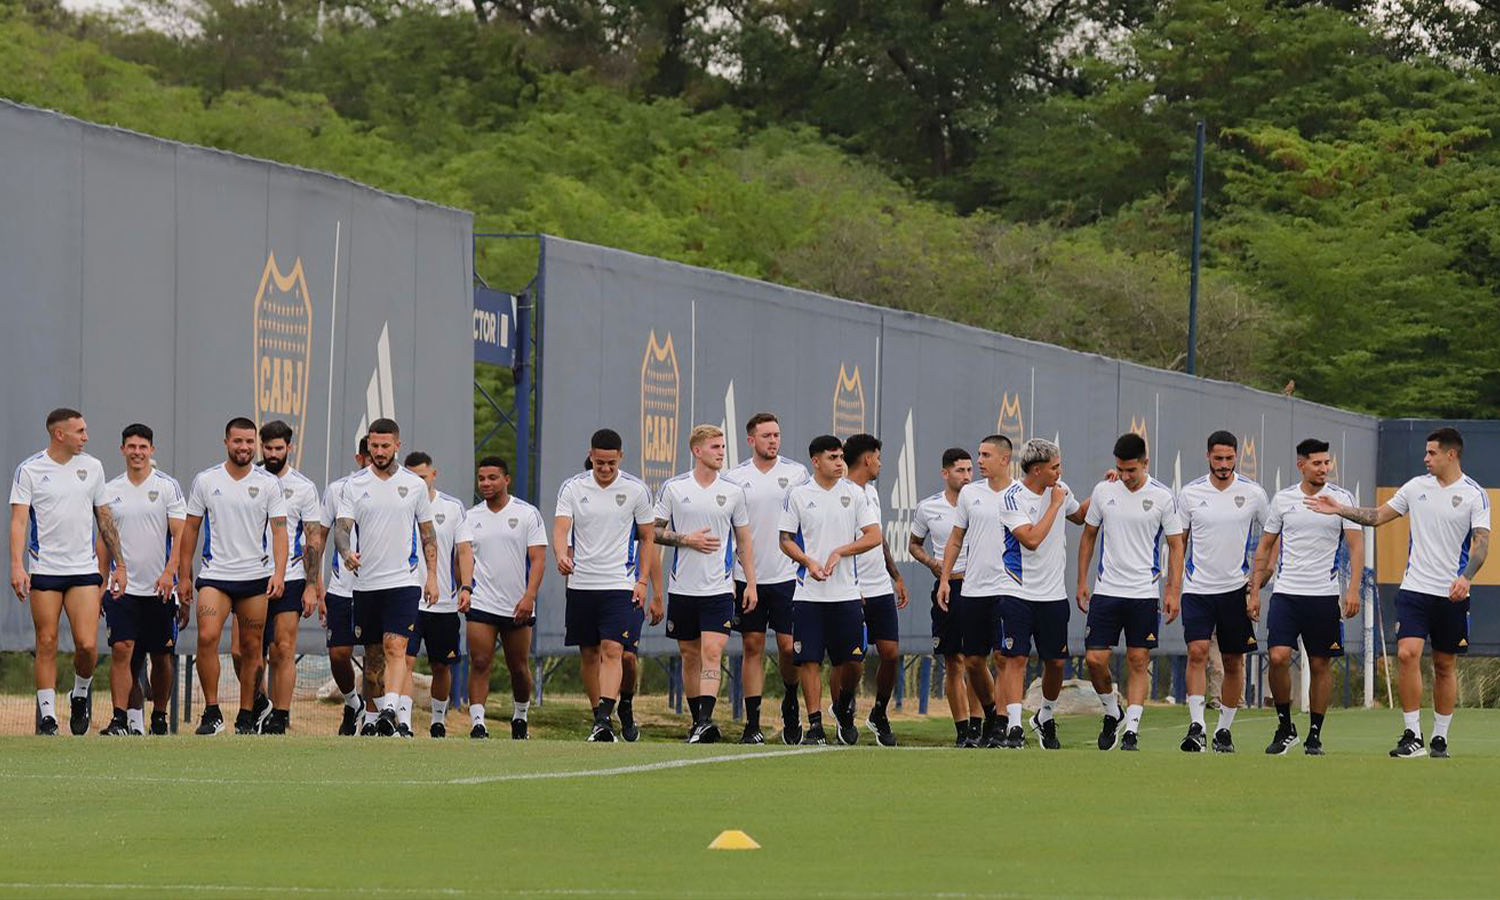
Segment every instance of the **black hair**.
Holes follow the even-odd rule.
[[[358,454],[367,457],[369,456],[368,442],[368,436],[361,436],[358,442]]]
[[[1147,451],[1145,439],[1134,432],[1128,432],[1119,437],[1113,446],[1113,455],[1115,459],[1124,462],[1146,459]]]
[[[1300,458],[1306,458],[1316,453],[1328,452],[1330,448],[1329,442],[1315,438],[1307,438],[1296,445],[1296,455]]]
[[[228,421],[225,427],[225,437],[227,438],[232,430],[249,430],[253,432],[257,430],[254,422],[248,418],[242,417],[235,417]]]
[[[82,417],[81,412],[70,408],[57,408],[49,413],[46,420],[46,427],[49,434],[56,425],[69,420]]]
[[[810,442],[808,451],[811,458],[833,450],[842,450],[843,445],[837,437],[825,434],[816,437]]]
[[[961,447],[951,447],[943,452],[942,459],[942,467],[945,469],[952,467],[957,462],[963,460],[972,460],[971,454],[965,449]]]
[[[497,455],[490,455],[480,459],[475,470],[491,467],[497,468],[506,475],[509,476],[509,471],[508,464],[505,459]]]
[[[279,439],[291,443],[293,436],[293,429],[285,422],[279,419],[270,421],[261,426],[259,434],[261,442],[267,442]]]
[[[381,417],[370,423],[368,430],[368,434],[387,434],[397,438],[400,436],[400,430],[398,425],[393,419]]]
[[[139,423],[135,423],[127,426],[122,432],[121,439],[122,446],[129,438],[134,437],[142,438],[150,444],[154,446],[154,432],[149,426]]]
[[[405,458],[403,465],[408,468],[418,465],[427,465],[431,466],[433,462],[429,454],[422,451],[411,451]]]
[[[1013,451],[1013,443],[1009,437],[1001,434],[992,434],[982,439],[981,444],[1003,445],[1007,451]]]
[[[1207,443],[1207,452],[1212,453],[1215,446],[1227,446],[1236,451],[1239,449],[1238,442],[1238,438],[1231,432],[1222,429],[1214,432],[1208,436]]]
[[[1425,440],[1429,442],[1437,442],[1440,450],[1455,450],[1461,458],[1464,442],[1461,434],[1457,429],[1450,426],[1442,426],[1429,433]]]
[[[593,433],[590,440],[590,450],[623,451],[623,440],[618,432],[604,427]]]
[[[866,433],[857,433],[847,438],[843,445],[845,464],[852,468],[859,462],[864,455],[881,450],[882,442],[874,436]]]

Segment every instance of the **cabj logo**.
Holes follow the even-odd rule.
[[[674,474],[678,427],[678,407],[680,391],[680,379],[671,333],[667,333],[664,342],[659,343],[654,330],[650,332],[641,370],[641,419],[642,477],[654,495],[662,483]]]
[[[1003,392],[1001,406],[997,420],[996,432],[1011,440],[1014,451],[1018,451],[1025,440],[1025,427],[1019,393]],[[1010,465],[1012,478],[1019,479],[1021,475],[1019,458],[1020,452],[1013,452],[1011,466]]]
[[[1242,450],[1239,465],[1239,471],[1244,477],[1253,481],[1259,481],[1259,473],[1257,447],[1255,437],[1245,436],[1242,439]]]
[[[312,306],[301,259],[297,258],[288,274],[282,274],[272,253],[268,257],[254,304],[254,354],[255,418],[257,426],[275,418],[286,419],[299,436],[304,430],[312,345]],[[299,466],[303,441],[294,443],[293,467]]]
[[[866,406],[860,370],[857,364],[851,369],[841,362],[836,384],[833,406],[832,431],[835,437],[842,439],[865,431]]]

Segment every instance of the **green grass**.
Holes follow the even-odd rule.
[[[889,898],[912,897],[1494,897],[1498,891],[1490,845],[1500,785],[1500,711],[1461,710],[1455,720],[1453,760],[1387,759],[1400,721],[1391,711],[1335,711],[1325,730],[1328,757],[1267,758],[1260,752],[1274,728],[1267,713],[1242,713],[1236,723],[1238,756],[1187,756],[1177,751],[1185,711],[1155,706],[1146,712],[1140,754],[1089,750],[1096,719],[1063,720],[1064,753],[858,748],[799,752],[779,745],[691,747],[665,740],[605,746],[554,740],[488,742],[335,738],[0,739],[0,897],[728,897]],[[946,743],[952,726],[935,718],[898,720],[898,732],[912,745]],[[715,852],[705,848],[722,829],[743,829],[763,845],[757,852]],[[590,775],[591,771],[707,758],[704,764]],[[548,703],[547,719],[580,713]],[[665,721],[650,732],[665,737],[678,731]]]

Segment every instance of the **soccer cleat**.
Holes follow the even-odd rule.
[[[954,746],[961,749],[968,745],[969,737],[969,733],[966,722],[956,730],[956,734]]]
[[[107,726],[98,733],[104,736],[128,736],[130,732],[127,716],[121,714],[115,715]]]
[[[375,724],[377,734],[381,736],[393,736],[397,733],[398,719],[395,709],[387,708],[380,712]]]
[[[406,723],[398,722],[396,732],[396,736],[407,738],[412,738],[414,735],[410,727]]]
[[[1228,729],[1217,729],[1213,737],[1212,748],[1213,752],[1218,753],[1226,753],[1231,754],[1236,752],[1231,733]]]
[[[254,713],[250,710],[242,709],[238,712],[234,728],[236,735],[249,735],[258,733]]]
[[[470,736],[471,739],[487,739],[489,736],[486,726],[482,723],[475,723],[471,729]]]
[[[511,736],[513,740],[525,740],[529,739],[528,726],[527,720],[521,719],[511,719]]]
[[[990,749],[999,748],[1004,740],[1006,731],[1003,721],[1000,717],[987,717],[982,724],[979,742],[980,747]]]
[[[1319,756],[1326,755],[1320,738],[1314,735],[1310,735],[1304,743],[1304,751],[1305,755],[1314,756]]]
[[[798,745],[804,743],[804,733],[800,722],[784,723],[781,738],[783,744],[791,746]]]
[[[360,728],[359,736],[378,736],[379,732],[376,723],[372,721],[365,721]]]
[[[59,733],[59,727],[56,719],[51,716],[44,716],[36,728],[39,735],[54,736]]]
[[[897,747],[897,739],[886,716],[882,715],[870,715],[866,721],[866,727],[875,734],[878,746]]]
[[[858,744],[859,732],[853,721],[852,715],[846,718],[836,718],[836,735],[839,745],[852,746]]]
[[[150,730],[150,734],[156,736],[168,735],[169,731],[169,724],[167,714],[163,712],[153,712],[151,719]]]
[[[91,720],[91,708],[88,696],[81,697],[74,695],[70,695],[70,731],[75,736],[81,736],[87,733]]]
[[[1010,727],[1007,733],[1001,744],[1002,749],[1011,749],[1015,750],[1024,749],[1026,745],[1024,730],[1020,724]]]
[[[280,714],[273,712],[265,718],[260,727],[260,733],[264,735],[286,735],[289,729],[289,714]]]
[[[271,713],[272,707],[268,697],[262,693],[257,693],[253,704],[252,711],[254,718],[254,733],[264,733],[265,724]]]
[[[1265,753],[1269,755],[1284,755],[1301,740],[1294,726],[1279,726],[1271,742],[1266,748]]]
[[[721,733],[717,725],[710,721],[696,725],[687,742],[694,744],[710,744],[719,742],[721,738]]]
[[[207,736],[221,734],[225,729],[225,723],[221,711],[216,707],[211,707],[204,710],[198,727],[195,732],[199,736]]]
[[[803,745],[826,745],[827,742],[824,730],[821,724],[809,726],[800,742]]]
[[[615,741],[615,736],[612,729],[608,723],[596,723],[593,726],[591,731],[586,742],[610,743]]]
[[[1442,736],[1434,736],[1430,744],[1429,755],[1432,758],[1450,758],[1448,750],[1446,738]]]
[[[1190,726],[1180,745],[1181,752],[1200,753],[1206,750],[1206,736],[1204,726],[1194,721]]]
[[[763,733],[757,728],[753,729],[747,725],[739,741],[740,744],[745,744],[754,745],[766,743]]]
[[[361,698],[356,706],[351,706],[346,703],[343,708],[341,724],[337,733],[341,736],[353,736],[359,733],[360,718],[363,710],[363,701]]]
[[[981,742],[982,726],[976,726],[968,729],[960,745],[966,749],[975,749],[981,747]]]
[[[440,721],[433,721],[430,726],[429,733],[430,737],[435,738],[446,738],[446,728],[444,723]]]
[[[1426,756],[1427,750],[1421,738],[1408,728],[1403,733],[1396,747],[1388,753],[1392,758],[1414,758]],[[1446,752],[1446,740],[1444,748]]]
[[[1138,741],[1138,734],[1134,731],[1125,731],[1120,741],[1120,750],[1133,752],[1139,750]]]
[[[1114,716],[1104,715],[1102,727],[1097,740],[1098,749],[1102,751],[1112,750],[1118,745],[1120,738],[1119,730],[1122,720]]]
[[[1057,734],[1056,718],[1051,718],[1045,722],[1039,724],[1040,744],[1043,750],[1061,750],[1060,740]]]

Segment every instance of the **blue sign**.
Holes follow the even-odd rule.
[[[513,295],[477,286],[474,291],[473,334],[474,361],[514,368],[516,356],[516,299]]]

